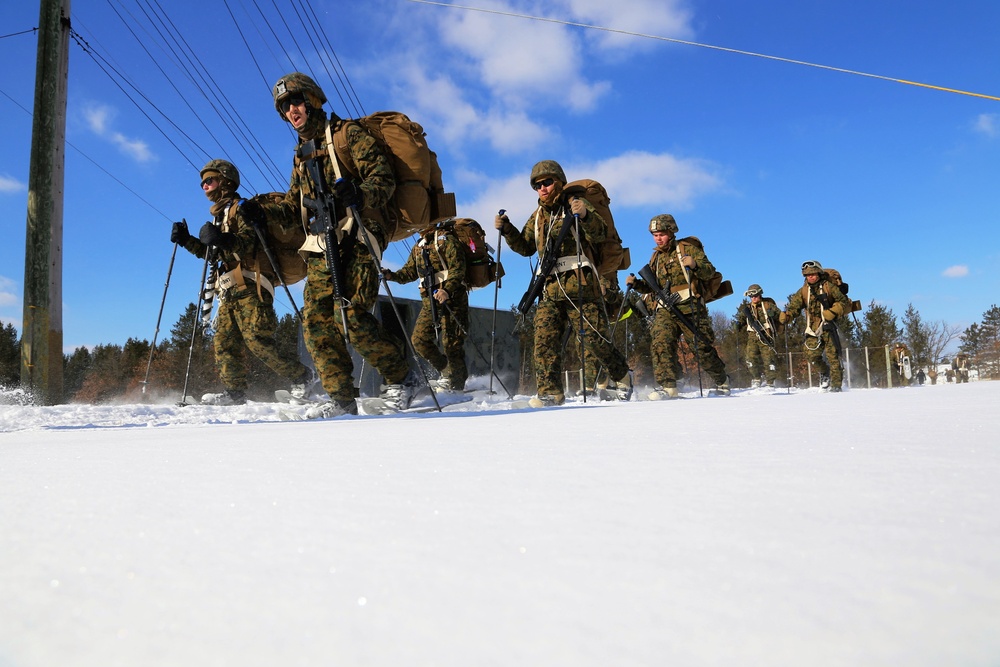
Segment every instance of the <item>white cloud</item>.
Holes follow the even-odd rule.
[[[634,33],[679,39],[689,39],[695,35],[690,25],[694,13],[686,7],[687,3],[682,0],[631,0],[627,2],[609,2],[605,0],[565,0],[562,4],[575,22],[604,27],[623,32],[598,32],[599,44],[605,49],[634,50],[651,47],[654,42],[623,33]]]
[[[143,163],[156,159],[147,143],[139,139],[130,138],[115,130],[111,129],[112,122],[116,114],[112,108],[104,105],[92,104],[84,109],[83,114],[88,126],[94,134],[107,140],[117,146],[119,150],[138,162]]]
[[[14,281],[4,276],[0,276],[0,307],[12,306],[20,303],[20,300],[14,292],[16,285]]]
[[[716,166],[706,161],[676,157],[666,153],[655,154],[638,151],[631,151],[602,161],[591,163],[567,163],[562,165],[569,179],[590,178],[600,181],[608,191],[612,201],[612,211],[626,207],[660,208],[673,211],[690,210],[698,197],[720,189],[725,185]],[[519,226],[530,214],[535,202],[529,191],[528,172],[506,178],[486,180],[486,187],[475,201],[460,203],[459,209],[481,221],[491,221],[498,210],[515,205],[517,209],[510,209],[509,216]],[[476,175],[464,173],[461,180],[475,181]]]
[[[990,138],[994,138],[1000,135],[1000,114],[991,114],[986,113],[978,115],[973,125],[973,130]]]
[[[942,276],[949,278],[961,278],[967,276],[969,272],[968,266],[964,265],[956,265],[949,267],[942,272]]]
[[[4,175],[0,175],[0,193],[13,193],[25,191],[27,188],[26,184],[12,177]]]

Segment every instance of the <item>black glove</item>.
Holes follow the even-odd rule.
[[[190,238],[189,231],[186,222],[173,222],[170,238],[170,242],[181,245],[185,245]]]
[[[201,242],[208,246],[214,246],[224,251],[230,251],[235,244],[236,238],[233,234],[221,231],[219,227],[208,221],[201,229],[199,233],[199,238]]]
[[[333,186],[333,195],[337,202],[346,208],[351,206],[362,207],[364,200],[363,193],[350,179],[341,178],[336,181]]]
[[[262,207],[256,200],[251,199],[243,201],[240,205],[238,210],[246,222],[255,227],[264,227],[266,224],[266,216]]]

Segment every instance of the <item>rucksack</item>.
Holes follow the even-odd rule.
[[[477,221],[467,218],[453,218],[440,221],[435,225],[437,230],[453,234],[465,251],[466,265],[466,286],[471,290],[485,287],[502,277],[505,273],[501,264],[496,262],[491,255],[492,249],[486,241],[486,232]]]
[[[697,292],[703,299],[706,304],[719,299],[733,294],[733,289],[730,281],[724,279],[721,273],[716,270],[712,277],[706,281],[698,281],[698,287]],[[690,236],[678,240],[677,243],[685,243],[696,246],[703,251],[704,249],[703,243],[696,236]]]
[[[297,224],[282,225],[280,221],[273,218],[275,210],[284,211],[285,209],[266,205],[281,203],[285,197],[285,193],[263,193],[252,198],[261,203],[268,219],[263,231],[264,240],[271,251],[281,273],[281,280],[276,276],[270,260],[261,246],[254,257],[242,260],[246,267],[262,274],[275,286],[282,284],[292,285],[306,278],[307,268],[306,263],[298,251],[305,241],[306,235],[301,225]]]
[[[842,274],[836,269],[824,267],[823,270],[828,280],[838,287],[842,294],[846,297],[848,296],[849,284],[843,281]],[[862,310],[862,306],[860,301],[848,299],[851,301],[851,312],[856,312]]]
[[[389,156],[396,184],[393,200],[386,206],[388,241],[398,241],[428,227],[439,219],[456,216],[455,193],[444,193],[442,174],[435,152],[429,149],[423,127],[400,112],[381,111],[354,120],[372,135]],[[333,134],[333,144],[342,165],[355,176],[358,176],[346,140],[346,119]]]
[[[597,273],[608,278],[617,283],[616,271],[629,269],[630,263],[630,256],[629,249],[623,247],[621,238],[616,230],[613,217],[610,208],[610,199],[605,188],[597,181],[590,179],[582,179],[568,183],[563,190],[571,196],[581,196],[589,202],[605,221],[607,228],[606,240],[594,248]]]

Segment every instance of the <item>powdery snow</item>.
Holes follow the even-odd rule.
[[[1000,659],[1000,420],[1000,382],[840,393],[740,393],[731,398],[581,405],[532,412],[479,398],[443,414],[341,419],[322,422],[281,421],[274,405],[225,408],[157,405],[25,407],[0,405],[0,666],[319,665],[385,666],[832,665],[997,665]]]

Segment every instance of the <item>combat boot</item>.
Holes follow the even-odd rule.
[[[352,399],[348,401],[332,400],[321,403],[311,407],[306,411],[304,416],[308,419],[325,419],[338,417],[347,414],[354,415],[358,414],[357,402]]]
[[[676,387],[657,387],[653,392],[649,394],[648,399],[652,401],[678,399],[679,393]]]
[[[319,381],[318,377],[313,369],[307,368],[305,373],[302,376],[291,383],[289,393],[292,399],[296,399],[301,401],[308,400],[314,396],[316,387]]]
[[[634,391],[633,376],[633,371],[629,370],[625,377],[615,382],[609,390],[611,398],[615,400],[625,401],[629,401]]]
[[[533,408],[539,408],[559,406],[564,404],[565,400],[564,396],[550,395],[535,395],[528,401],[528,405]]]
[[[379,397],[385,405],[392,410],[400,411],[405,410],[410,407],[415,391],[416,377],[411,369],[401,383],[394,384],[382,385]]]
[[[430,380],[429,385],[433,391],[448,392],[453,391],[452,385],[450,379],[446,377],[442,377],[435,380]]]
[[[218,405],[222,406],[241,405],[246,404],[246,398],[244,390],[227,389],[220,393],[212,393],[204,394],[200,402],[205,405]]]
[[[718,396],[729,396],[731,393],[731,389],[727,378],[722,381],[723,382],[717,384],[714,390],[714,394]]]
[[[821,390],[826,390],[830,388],[830,376],[820,374],[820,382],[819,386]]]

